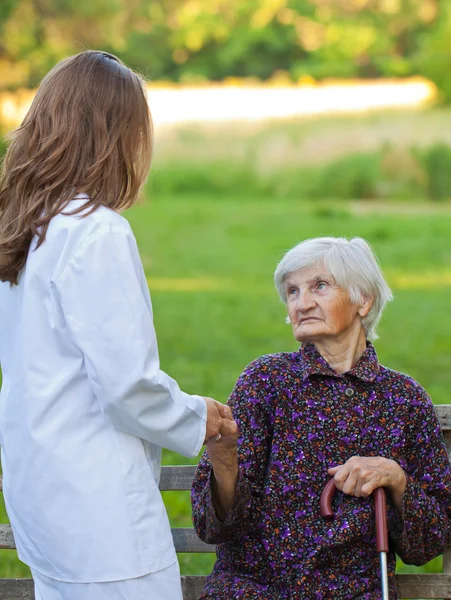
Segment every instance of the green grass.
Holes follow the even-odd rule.
[[[451,352],[451,321],[449,317],[451,286],[451,211],[443,210],[409,211],[405,204],[398,212],[393,205],[384,209],[345,203],[339,205],[264,198],[242,197],[238,189],[219,200],[210,196],[161,196],[126,213],[137,238],[152,295],[162,368],[178,380],[183,389],[189,392],[208,395],[225,402],[236,379],[246,364],[261,354],[295,349],[297,345],[284,321],[284,307],[278,300],[272,281],[274,268],[284,252],[302,239],[320,235],[363,236],[372,243],[397,298],[388,306],[380,327],[380,339],[376,344],[381,363],[414,376],[429,391],[435,403],[448,403],[451,386],[449,359]],[[166,493],[165,497],[172,524],[190,525],[190,509],[187,493]],[[0,552],[0,576],[25,576],[29,572],[10,552]],[[207,573],[213,564],[211,556],[181,556],[182,571],[186,573]],[[185,458],[166,452],[164,459],[167,464],[187,463]],[[6,516],[0,506],[0,520],[5,522]],[[430,568],[440,567],[437,559]]]

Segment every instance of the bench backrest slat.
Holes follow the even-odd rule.
[[[162,468],[160,482],[160,491],[184,491],[190,489],[196,466],[192,465],[185,465],[183,466],[166,466]],[[451,431],[451,405],[436,405],[435,408],[440,424],[441,428],[444,432]],[[2,488],[2,482],[0,476],[0,491]]]
[[[211,553],[215,551],[215,546],[205,543],[198,538],[193,528],[189,527],[184,528],[178,527],[180,528],[173,528],[171,531],[177,552],[190,553]],[[0,524],[0,549],[16,549],[16,547],[12,530],[10,524]]]
[[[441,405],[435,405],[434,407],[440,423],[440,426],[443,432],[450,431],[451,429],[451,405],[447,404]]]
[[[187,465],[185,466],[168,466],[162,468],[159,487],[161,491],[181,491],[190,490],[194,476],[196,467]]]

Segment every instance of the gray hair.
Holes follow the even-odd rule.
[[[306,240],[300,243],[287,252],[277,266],[274,277],[276,287],[280,297],[286,305],[287,300],[285,281],[288,275],[300,269],[321,265],[325,267],[339,287],[348,291],[351,302],[357,303],[364,298],[371,298],[373,303],[368,315],[363,318],[362,323],[366,336],[370,340],[377,340],[376,328],[386,304],[393,299],[393,294],[383,275],[374,252],[368,242],[358,236],[351,239],[331,237],[321,237]]]

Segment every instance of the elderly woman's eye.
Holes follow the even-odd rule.
[[[295,294],[297,292],[297,288],[293,287],[289,287],[287,290],[287,294],[290,296]]]
[[[326,288],[327,286],[327,282],[321,281],[316,284],[316,289],[320,291]]]

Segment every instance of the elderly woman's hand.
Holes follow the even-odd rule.
[[[398,510],[402,511],[402,500],[406,484],[406,476],[403,470],[396,461],[382,457],[365,457],[353,456],[346,463],[329,469],[328,473],[334,477],[336,487],[344,493],[358,497],[368,497],[376,488],[381,487],[387,488],[391,495],[392,499]]]
[[[238,474],[238,458],[237,451],[238,429],[236,422],[233,420],[223,420],[219,432],[222,436],[218,439],[213,438],[208,441],[206,446],[209,458],[212,464],[213,470],[212,484],[213,488],[213,498],[217,516],[220,520],[224,520],[227,514],[233,505],[235,497],[235,491]]]
[[[225,467],[232,462],[231,458],[236,456],[237,449],[238,429],[236,422],[232,418],[228,417],[227,419],[223,419],[219,429],[219,436],[211,438],[208,440],[206,445],[208,454],[215,470]]]
[[[206,434],[204,442],[205,443],[210,439],[214,439],[220,436],[221,427],[224,419],[232,419],[232,412],[229,406],[223,404],[209,397],[203,397],[207,407],[207,411]]]

